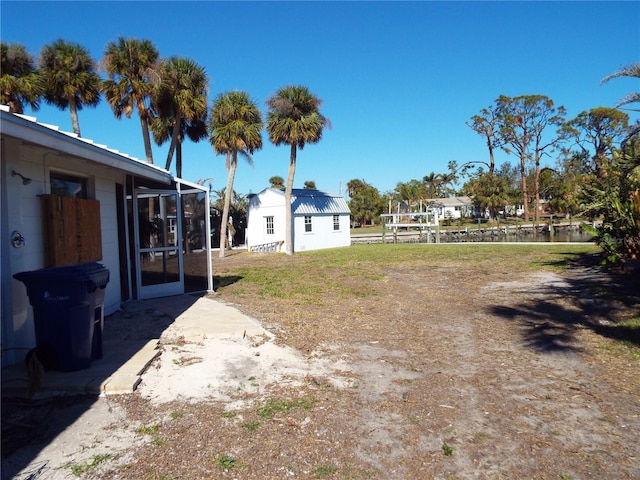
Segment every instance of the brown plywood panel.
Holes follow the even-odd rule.
[[[100,209],[99,201],[93,200],[79,199],[54,195],[42,195],[45,255],[46,266],[63,266],[102,260]]]
[[[43,235],[44,233],[45,257],[46,266],[56,266],[68,264],[70,260],[64,257],[68,250],[65,245],[67,241],[65,233],[64,212],[64,202],[62,197],[51,195],[44,195],[42,199],[44,226]]]
[[[72,265],[78,263],[78,234],[79,236],[77,217],[77,204],[73,198],[67,197],[62,197],[62,224],[64,245],[59,253],[61,262],[56,265]]]
[[[78,203],[76,213],[77,223],[78,244],[79,262],[82,263],[102,260],[101,224],[100,217],[100,203],[96,200],[83,200],[77,199]]]

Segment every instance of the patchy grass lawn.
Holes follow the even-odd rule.
[[[126,465],[111,468],[103,463],[81,474],[88,478],[156,479],[171,478],[493,479],[512,478],[560,479],[603,478],[640,478],[638,431],[640,294],[637,272],[604,271],[594,259],[598,247],[567,245],[442,245],[367,245],[295,254],[251,254],[240,250],[213,260],[217,300],[232,304],[275,334],[275,342],[301,351],[307,360],[320,360],[336,367],[335,376],[346,377],[340,388],[328,378],[308,376],[300,385],[270,384],[260,376],[248,377],[256,389],[237,391],[236,398],[251,406],[229,408],[225,402],[172,402],[156,407],[136,394],[117,399],[148,441]]]

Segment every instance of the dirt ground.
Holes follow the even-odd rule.
[[[99,444],[107,450],[89,447],[82,468],[72,469],[72,458],[66,467],[16,478],[84,478],[156,479],[277,479],[281,478],[398,479],[640,479],[640,381],[637,337],[629,338],[635,350],[613,340],[622,333],[614,324],[640,311],[640,272],[610,273],[590,264],[575,265],[566,272],[543,271],[513,274],[507,266],[488,268],[484,263],[461,265],[454,260],[430,265],[399,266],[366,278],[352,277],[354,285],[343,285],[343,292],[310,304],[295,297],[267,296],[232,278],[240,278],[243,265],[283,262],[283,256],[235,253],[218,262],[216,271],[224,285],[214,299],[232,304],[258,321],[273,335],[273,343],[298,351],[300,365],[323,365],[271,383],[269,375],[251,376],[225,390],[226,400],[216,397],[156,402],[145,396],[145,379],[135,394],[109,397],[107,413],[114,420],[103,428],[114,439],[112,451],[108,436]],[[180,361],[185,371],[203,360],[192,349],[191,356]],[[164,345],[163,357],[185,345]],[[261,362],[260,342],[256,340],[254,362]],[[124,430],[130,432],[128,438],[117,440]],[[166,368],[156,362],[150,369]],[[3,436],[3,464],[6,449]]]

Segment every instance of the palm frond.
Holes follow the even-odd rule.
[[[631,93],[626,95],[616,104],[615,108],[618,108],[624,105],[627,105],[631,103],[640,103],[640,92],[635,92],[637,93]],[[640,111],[640,109],[629,109],[627,110],[636,111]]]
[[[625,77],[640,77],[640,64],[636,63],[631,63],[630,65],[624,66],[618,71],[611,74],[603,78],[600,83],[601,85],[605,83],[614,78]]]

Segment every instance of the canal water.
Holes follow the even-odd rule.
[[[444,234],[441,230],[440,243],[483,242],[517,243],[528,242],[556,243],[577,242],[592,242],[593,236],[584,230],[580,228],[571,229],[567,228],[557,229],[553,234],[546,232],[536,232],[520,233],[512,232],[506,233],[502,232],[489,234],[470,231],[469,234],[461,233],[457,235],[450,235]]]

